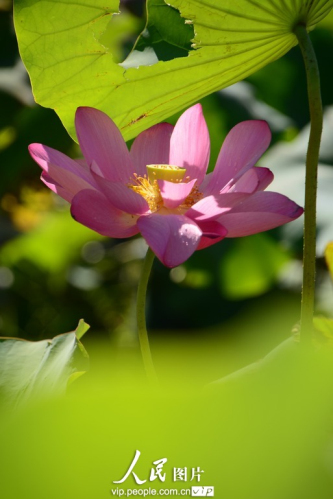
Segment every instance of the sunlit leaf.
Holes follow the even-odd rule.
[[[79,323],[75,331],[76,337],[79,341],[83,337],[85,333],[89,330],[90,326],[86,323],[85,323],[83,319],[80,319]]]
[[[76,373],[82,373],[87,363],[87,354],[79,339],[89,327],[81,320],[76,331],[57,336],[51,340],[32,342],[14,338],[0,338],[0,394],[6,402],[16,405],[37,397],[58,394],[65,391],[69,378]]]
[[[118,11],[118,1],[97,0],[93,3],[83,0],[77,2],[50,0],[16,0],[15,23],[22,57],[31,77],[35,98],[41,105],[55,109],[70,133],[74,136],[74,114],[77,107],[82,105],[97,107],[110,115],[121,129],[126,140],[135,136],[141,131],[173,114],[208,94],[240,80],[280,57],[297,43],[292,27],[301,22],[311,29],[332,9],[333,0],[237,0],[204,0],[170,0],[166,3],[172,8],[178,9],[185,23],[193,23],[195,36],[192,49],[187,57],[179,57],[166,62],[160,61],[155,64],[126,69],[114,62],[109,47],[102,43],[104,33],[112,27],[112,15]],[[154,2],[148,0],[148,10]]]

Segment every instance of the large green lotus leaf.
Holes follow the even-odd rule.
[[[210,93],[241,80],[270,62],[279,58],[297,43],[293,28],[298,23],[305,24],[310,31],[333,7],[333,0],[184,0],[168,0],[169,9],[176,8],[186,23],[193,23],[195,36],[193,42],[194,50],[189,51],[189,55],[138,67],[127,67],[148,63],[133,56],[124,66],[114,63],[109,47],[102,44],[106,33],[112,33],[112,15],[118,11],[118,0],[78,0],[74,3],[69,0],[16,0],[15,23],[21,55],[30,75],[36,101],[42,105],[56,110],[70,134],[74,136],[74,114],[77,106],[93,106],[109,114],[121,129],[125,139],[130,139],[140,132]],[[155,10],[154,17],[155,28],[159,31],[159,20]],[[166,17],[160,8],[163,27]],[[148,13],[150,4],[154,5],[154,0],[148,0]]]
[[[33,342],[15,338],[0,338],[0,391],[1,399],[12,405],[17,405],[38,397],[62,393],[66,388],[68,382],[76,378],[86,370],[87,354],[79,340],[90,327],[82,320],[75,331],[57,336],[51,340],[45,340]]]

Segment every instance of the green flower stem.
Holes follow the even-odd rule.
[[[138,333],[142,356],[145,369],[148,378],[153,385],[157,385],[157,379],[151,355],[146,324],[145,314],[146,300],[146,296],[148,281],[155,255],[149,247],[144,262],[138,287],[137,298],[137,323]]]
[[[301,312],[301,342],[308,343],[312,341],[315,285],[316,247],[316,208],[317,186],[317,175],[323,120],[322,103],[321,99],[319,71],[315,53],[310,38],[304,25],[297,25],[293,31],[297,37],[304,61],[307,78],[308,94],[311,123],[311,127],[306,160],[305,199],[304,224],[303,263],[303,282]]]

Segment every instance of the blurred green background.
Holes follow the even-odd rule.
[[[19,57],[12,19],[12,4],[10,0],[0,0],[0,243],[0,335],[40,340],[74,329],[82,316],[92,328],[83,341],[94,362],[94,349],[100,345],[117,360],[127,355],[139,363],[135,325],[135,294],[146,245],[140,237],[127,240],[106,239],[73,221],[69,214],[68,205],[44,187],[39,179],[40,169],[30,158],[27,148],[31,142],[40,142],[74,157],[80,156],[79,148],[69,137],[54,112],[34,104],[28,78]],[[288,336],[298,320],[300,308],[302,241],[302,224],[300,220],[287,227],[243,239],[226,240],[194,255],[180,267],[170,270],[155,262],[148,292],[148,325],[157,371],[168,373],[171,365],[176,376],[178,371],[202,382],[211,381],[262,356]],[[297,46],[281,59],[259,71],[245,81],[203,99],[202,104],[210,132],[212,147],[210,169],[214,166],[221,145],[230,128],[240,121],[250,119],[267,119],[273,133],[271,148],[258,165],[271,167],[276,176],[276,189],[303,205],[304,167],[308,113],[305,77],[300,51]],[[321,156],[318,216],[318,274],[317,311],[330,314],[332,310],[333,290],[323,258],[324,245],[333,237],[332,209],[333,173],[333,144],[330,138],[333,131],[332,55],[333,51],[333,18],[331,14],[311,33],[321,72],[326,133]],[[117,61],[125,58],[145,24],[144,1],[121,1],[121,14],[117,20],[118,33],[113,49]],[[179,116],[171,116],[169,121],[174,124]],[[200,370],[202,360],[206,368]]]
[[[90,356],[90,372],[70,385],[66,397],[36,398],[14,411],[4,405],[0,413],[0,497],[41,499],[106,498],[129,464],[137,448],[142,453],[135,472],[145,479],[153,461],[167,457],[165,485],[157,481],[147,484],[159,488],[189,488],[193,483],[173,483],[170,478],[172,467],[200,467],[205,471],[201,485],[214,485],[216,498],[247,499],[331,499],[333,486],[332,393],[332,352],[317,348],[312,357],[301,357],[295,343],[288,341],[278,353],[251,375],[230,378],[211,386],[208,392],[199,388],[262,357],[291,334],[299,319],[302,270],[302,219],[277,230],[242,239],[226,240],[194,255],[183,265],[170,271],[156,260],[149,285],[147,316],[154,362],[162,386],[156,393],[147,389],[135,331],[135,295],[146,246],[141,238],[110,241],[71,220],[67,204],[44,187],[39,179],[40,170],[26,151],[30,142],[40,142],[77,158],[81,152],[68,136],[54,112],[35,105],[27,76],[19,57],[12,19],[12,1],[0,1],[0,334],[39,341],[75,329],[81,316],[92,326],[82,340]],[[272,189],[287,195],[303,206],[304,190],[304,165],[308,128],[308,109],[303,65],[298,46],[281,59],[254,74],[250,79],[201,100],[212,140],[211,169],[214,165],[223,140],[232,126],[244,119],[267,119],[273,133],[272,145],[258,165],[271,168],[276,176]],[[317,280],[316,311],[332,317],[333,287],[323,257],[326,244],[333,239],[333,98],[332,85],[333,13],[311,33],[321,71],[325,122],[319,169]],[[124,59],[144,26],[144,1],[123,0],[117,22],[118,33],[112,50],[118,62]],[[132,476],[123,487],[135,488]]]

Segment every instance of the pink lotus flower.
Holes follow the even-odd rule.
[[[30,154],[43,170],[41,180],[52,190],[71,203],[71,212],[74,219],[104,236],[116,238],[127,238],[140,232],[162,263],[169,267],[175,267],[189,258],[194,251],[214,244],[226,237],[240,237],[271,229],[291,221],[303,214],[303,209],[283,195],[272,192],[263,192],[274,178],[270,170],[254,166],[270,143],[271,135],[268,125],[263,121],[246,121],[238,124],[230,131],[223,144],[214,171],[206,176],[210,153],[210,140],[201,105],[197,104],[183,113],[174,127],[167,123],[160,123],[141,133],[135,140],[129,152],[119,130],[109,117],[96,109],[85,107],[78,108],[76,115],[76,129],[79,142],[85,160],[74,160],[55,150],[40,144],[29,145]]]

